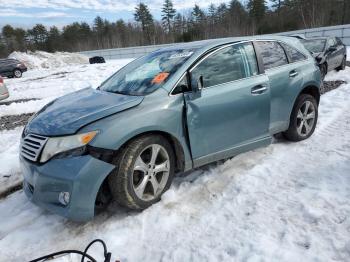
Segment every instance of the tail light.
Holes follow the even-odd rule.
[[[2,77],[0,77],[0,84],[3,84],[4,82]]]

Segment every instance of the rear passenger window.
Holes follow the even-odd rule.
[[[282,45],[286,51],[289,56],[290,60],[290,62],[297,62],[303,60],[305,60],[307,57],[303,54],[294,48],[286,44],[282,44]]]
[[[288,64],[288,61],[285,53],[281,45],[276,42],[272,41],[265,41],[267,42],[262,41],[258,41],[257,44],[259,46],[265,69],[265,70]]]
[[[204,87],[208,87],[225,83],[256,75],[258,74],[258,68],[254,49],[252,43],[247,43],[243,44],[240,44],[229,46],[218,51],[207,57],[194,68],[191,72],[191,84],[196,86],[199,76],[203,76],[203,81]]]

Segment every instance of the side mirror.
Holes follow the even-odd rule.
[[[330,46],[332,47],[329,47],[328,51],[331,52],[333,52],[337,50],[338,49],[334,46]]]
[[[203,89],[204,85],[203,81],[203,77],[204,76],[200,75],[197,80],[196,90],[194,91],[201,91],[199,90]]]

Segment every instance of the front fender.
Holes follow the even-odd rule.
[[[183,117],[184,103],[182,95],[172,96],[168,96],[165,90],[161,91],[146,97],[140,105],[136,107],[94,122],[80,130],[80,132],[85,132],[89,130],[100,130],[100,132],[96,138],[91,142],[91,146],[113,150],[117,150],[123,145],[131,139],[144,133],[157,132],[162,132],[167,134],[176,139],[182,147],[184,153],[185,167],[186,171],[192,167],[192,161],[189,149],[186,140],[186,134],[183,125]]]

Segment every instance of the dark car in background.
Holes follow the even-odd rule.
[[[89,59],[89,63],[92,64],[101,63],[105,63],[105,61],[104,57],[100,56],[95,56],[90,58]]]
[[[0,59],[0,75],[4,77],[8,77],[11,78],[13,77],[18,78],[22,77],[22,73],[26,71],[27,71],[27,67],[21,62],[15,59],[8,58],[6,59]]]
[[[309,38],[300,40],[304,45],[306,49],[310,52],[317,62],[321,71],[323,79],[326,74],[334,69],[338,71],[340,70],[344,70],[346,66],[346,47],[339,38],[335,37],[318,37],[316,38]]]

